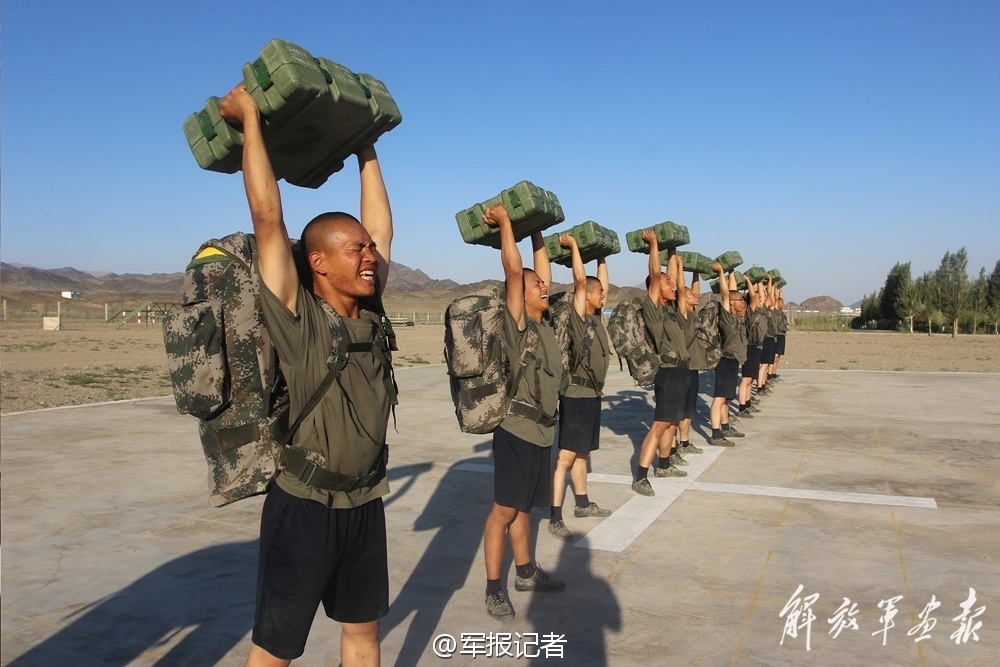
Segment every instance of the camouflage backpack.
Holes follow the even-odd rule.
[[[710,300],[696,312],[696,338],[699,344],[695,346],[692,352],[690,368],[694,370],[714,370],[722,356],[722,342],[719,324],[722,305],[719,301]]]
[[[620,302],[614,309],[610,317],[607,328],[611,340],[619,357],[625,359],[628,365],[629,371],[637,386],[645,387],[652,385],[660,365],[654,343],[642,317],[643,297],[636,297]]]
[[[562,365],[564,371],[560,394],[564,394],[569,384],[581,384],[592,387],[599,392],[603,389],[603,383],[597,383],[587,366],[580,367],[580,362],[587,358],[597,333],[596,327],[588,318],[585,336],[578,349],[573,344],[570,334],[570,317],[575,315],[573,304],[573,294],[565,291],[549,295],[549,307],[550,319],[561,351]],[[588,374],[586,376],[578,374],[580,370]]]
[[[197,417],[203,453],[208,465],[208,482],[211,504],[218,507],[265,491],[281,466],[296,464],[293,457],[279,465],[282,454],[296,453],[288,445],[298,425],[345,366],[348,352],[371,348],[371,344],[353,344],[340,316],[331,317],[332,350],[329,374],[294,424],[289,426],[289,392],[279,369],[277,355],[264,324],[254,235],[239,232],[203,243],[186,269],[181,306],[164,316],[164,341],[177,411]],[[380,327],[380,348],[395,349],[391,329],[383,316],[384,329]]]
[[[506,308],[504,286],[490,288],[456,299],[447,307],[445,315],[445,356],[448,368],[451,392],[459,425],[463,432],[480,434],[492,432],[508,414],[511,403],[510,395],[528,366],[534,364],[539,341],[537,330],[529,325],[525,346],[512,371],[511,359],[515,357],[513,350],[503,343],[501,333]]]

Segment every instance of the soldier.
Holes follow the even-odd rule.
[[[551,498],[550,450],[554,434],[562,367],[561,354],[552,328],[543,322],[548,310],[548,296],[551,274],[547,253],[539,231],[532,235],[534,270],[524,269],[508,213],[501,203],[485,211],[484,222],[499,228],[506,289],[506,309],[501,333],[502,343],[519,357],[530,336],[537,339],[536,364],[531,365],[514,388],[510,411],[493,433],[494,483],[494,503],[484,526],[484,551],[487,580],[485,604],[488,613],[495,618],[512,618],[514,611],[500,583],[506,539],[510,540],[516,572],[515,589],[519,591],[556,592],[565,589],[565,584],[554,579],[532,561],[530,511],[533,506],[544,506]]]
[[[761,309],[760,285],[754,285],[748,281],[747,294],[750,303],[744,319],[744,324],[747,334],[747,357],[742,368],[742,378],[739,390],[739,402],[738,413],[740,418],[754,418],[752,413],[759,410],[751,404],[752,386],[759,375],[763,341],[766,334],[766,325]]]
[[[658,240],[652,230],[644,230],[642,237],[650,247],[647,293],[642,309],[643,320],[653,340],[660,363],[654,382],[655,409],[653,423],[641,445],[637,473],[631,488],[638,494],[648,496],[656,495],[648,480],[648,472],[661,441],[673,444],[678,425],[684,417],[689,381],[689,360],[688,339],[680,320],[687,311],[687,303],[683,301],[677,309],[666,304],[680,301],[683,294],[678,295],[678,285],[683,289],[682,263],[676,253],[670,252],[667,274],[662,273],[660,267]],[[669,464],[669,455],[660,459],[668,464],[657,470],[657,476],[687,476],[684,472]]]
[[[257,106],[242,84],[226,95],[219,105],[223,118],[243,127],[243,177],[259,254],[262,308],[290,393],[292,419],[318,390],[327,374],[333,326],[345,326],[354,349],[338,377],[338,387],[331,387],[297,432],[291,449],[300,454],[301,470],[286,464],[269,490],[262,510],[255,620],[247,665],[286,665],[302,654],[318,606],[322,602],[328,616],[341,623],[341,662],[346,666],[380,664],[379,620],[388,610],[387,544],[382,496],[388,492],[384,451],[389,412],[396,399],[391,368],[370,299],[378,299],[388,274],[392,233],[391,211],[375,150],[370,146],[358,152],[361,187],[361,222],[346,213],[324,213],[310,222],[302,232],[303,252],[312,281],[311,292],[300,282],[283,217],[279,190],[264,141]],[[353,482],[368,477],[360,487]]]
[[[599,447],[601,412],[601,395],[610,359],[610,344],[607,332],[600,318],[609,286],[608,270],[604,257],[598,260],[597,277],[586,276],[576,239],[570,234],[562,234],[560,244],[571,249],[574,286],[572,308],[569,314],[569,331],[575,367],[567,370],[569,374],[569,386],[560,401],[558,454],[553,471],[553,496],[548,530],[551,534],[566,540],[572,539],[572,533],[566,526],[562,516],[562,506],[565,493],[567,471],[571,475],[575,497],[574,517],[609,517],[611,512],[590,501],[587,492],[587,468],[589,454]]]
[[[776,325],[777,327],[777,333],[775,347],[775,360],[772,371],[771,380],[776,381],[780,379],[780,375],[777,372],[780,362],[781,356],[785,354],[786,336],[788,329],[788,319],[783,298],[783,289],[778,289],[777,311],[778,317]]]
[[[707,365],[701,345],[694,332],[697,327],[696,313],[700,300],[700,273],[693,270],[690,288],[684,290],[684,299],[687,305],[687,315],[679,319],[685,330],[691,365],[688,370],[689,382],[684,405],[684,418],[678,426],[677,435],[678,443],[661,443],[657,471],[657,476],[664,476],[663,471],[673,466],[685,466],[689,465],[681,454],[702,454],[702,449],[690,443],[690,431],[697,404],[697,399],[700,388],[699,370],[707,370]],[[674,469],[678,472],[686,476],[686,472]],[[663,465],[668,458],[669,465]]]
[[[758,374],[757,395],[762,396],[767,394],[769,390],[767,383],[768,376],[773,372],[772,368],[775,356],[775,343],[777,332],[777,323],[775,314],[776,302],[773,291],[773,278],[769,275],[763,289],[762,305],[761,310],[766,328],[765,336],[763,340],[760,367]]]
[[[722,355],[715,369],[715,380],[710,414],[712,431],[710,445],[730,447],[735,444],[727,437],[742,437],[745,435],[729,425],[729,401],[736,398],[739,367],[747,359],[747,339],[745,327],[742,318],[745,311],[743,298],[738,291],[735,277],[731,271],[728,276],[724,275],[722,265],[716,261],[712,267],[718,275],[720,288],[721,304],[719,315],[719,327],[722,346]]]

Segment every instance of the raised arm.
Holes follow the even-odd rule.
[[[541,232],[534,232],[531,237],[533,253],[533,267],[535,272],[544,283],[547,290],[551,287],[552,277],[551,266],[547,251],[545,247]]]
[[[606,258],[602,257],[597,260],[597,278],[601,283],[604,291],[605,299],[608,297],[610,287],[609,276],[609,272],[607,267]]]
[[[661,268],[659,256],[658,240],[655,233],[652,229],[647,229],[642,232],[642,238],[649,246],[649,259],[648,264],[649,278],[648,293],[651,300],[656,304],[661,304],[661,291],[660,280]]]
[[[360,175],[361,194],[360,211],[361,222],[374,241],[379,259],[378,274],[380,288],[384,290],[388,280],[393,232],[392,216],[387,193],[374,146],[367,146],[357,153]]]
[[[526,325],[526,319],[524,303],[524,277],[522,259],[514,236],[511,222],[508,214],[502,203],[497,203],[484,212],[484,220],[488,225],[499,228],[501,243],[501,260],[504,270],[506,290],[506,306],[517,325],[519,330],[523,330]]]
[[[730,280],[734,279],[731,271],[728,276],[725,275],[723,266],[718,262],[714,262],[712,266],[713,271],[717,274],[720,288],[720,296],[722,307],[728,312],[732,312],[729,301],[730,285]]]
[[[239,84],[220,101],[220,113],[225,120],[242,126],[243,136],[242,168],[244,183],[259,255],[259,269],[261,278],[270,291],[281,300],[290,311],[296,313],[296,297],[299,281],[283,216],[279,189],[261,132],[259,113],[256,104],[243,85]]]
[[[685,317],[692,310],[688,303],[688,288],[685,284],[683,277],[683,258],[675,253],[668,253],[668,276],[677,287],[677,293],[676,306],[680,314]]]
[[[585,318],[586,312],[586,274],[576,239],[570,233],[564,233],[559,238],[560,245],[570,249],[572,261],[572,274],[574,283],[573,306],[575,312],[579,315],[581,319]]]

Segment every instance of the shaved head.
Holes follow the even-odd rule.
[[[349,214],[341,212],[327,212],[316,217],[305,226],[302,233],[302,241],[305,257],[316,251],[326,251],[339,234],[360,224],[358,220]]]

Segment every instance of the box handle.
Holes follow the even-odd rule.
[[[370,88],[365,84],[357,74],[353,74],[355,78],[364,91],[366,98],[371,99],[372,95]]]
[[[272,80],[267,70],[267,68],[262,58],[259,58],[250,65],[253,71],[259,87],[263,90],[270,88],[272,84]]]
[[[333,77],[331,73],[323,66],[321,62],[318,58],[314,58],[314,60],[319,69],[322,73],[327,84],[327,85],[331,85],[333,82]]]
[[[207,111],[203,109],[197,113],[199,123],[201,131],[205,139],[210,141],[215,138],[217,135],[210,117]]]
[[[480,222],[475,214],[473,210],[467,210],[467,217],[471,228],[476,228],[480,226]]]
[[[521,206],[521,204],[518,196],[516,190],[512,189],[508,191],[508,197],[510,198],[512,205],[516,208]]]

